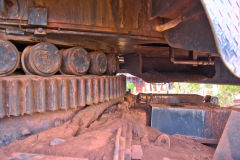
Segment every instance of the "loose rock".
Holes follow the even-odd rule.
[[[145,135],[144,130],[140,125],[135,124],[134,126],[133,124],[133,134],[135,137],[139,137],[140,138],[144,137],[144,133]]]
[[[132,157],[130,158],[135,159],[137,160],[142,159],[143,155],[143,153],[141,145],[132,145],[132,156],[131,154]]]
[[[59,144],[65,142],[65,140],[57,138],[55,138],[50,142],[50,146],[54,146]]]
[[[158,146],[164,147],[168,149],[170,149],[170,139],[168,135],[164,134],[163,134],[159,136],[158,137],[155,142],[155,145]]]
[[[22,136],[26,136],[31,134],[31,131],[30,130],[26,128],[22,128],[21,132]]]

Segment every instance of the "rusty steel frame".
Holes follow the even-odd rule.
[[[213,65],[213,67],[215,63],[214,62],[211,57],[208,57],[208,60],[177,60],[175,57],[175,55],[174,51],[170,46],[169,50],[170,56],[170,61],[174,64],[180,64],[191,65],[195,66],[202,65]],[[196,59],[197,59],[197,55],[196,54]]]
[[[139,1],[135,0],[116,0],[112,1],[104,0],[60,0],[62,1],[53,0],[49,1],[45,0],[8,0],[7,4],[5,0],[1,0],[2,6],[0,16],[0,35],[1,39],[14,41],[15,45],[30,44],[45,41],[63,47],[82,47],[88,50],[95,51],[102,51],[108,54],[122,55],[139,54],[138,59],[128,59],[131,61],[137,61],[138,69],[133,66],[125,65],[125,70],[132,74],[140,77],[149,82],[169,82],[171,81],[178,82],[182,81],[189,82],[210,81],[214,83],[224,82],[221,79],[215,80],[215,68],[218,64],[213,65],[214,62],[207,59],[209,57],[219,56],[209,22],[200,0],[143,0]],[[144,44],[162,44],[176,48],[204,53],[205,55],[200,57],[197,61],[172,61],[176,64],[169,64],[169,59],[164,59],[165,57],[161,56],[157,59],[150,59],[135,49]],[[161,55],[156,46],[154,56]],[[235,81],[233,77],[232,84],[240,85],[239,80]],[[196,67],[197,64],[209,64],[213,66],[202,66]],[[157,60],[159,64],[164,64],[161,66],[156,64]],[[144,46],[148,49],[152,46]],[[183,72],[178,72],[180,68]],[[193,67],[187,64],[193,64]],[[182,58],[187,60],[188,57]],[[147,67],[147,71],[143,70]],[[71,7],[71,12],[68,11]],[[164,48],[163,46],[158,48]],[[178,53],[181,57],[181,53]]]
[[[172,105],[170,104],[177,105],[177,104],[179,105],[183,103],[188,104],[200,104],[204,102],[204,97],[196,94],[155,94],[143,93],[139,93],[137,97],[137,101],[138,103],[155,104],[167,104]]]
[[[212,144],[217,144],[223,132],[224,128],[226,124],[231,111],[231,109],[227,109],[219,107],[217,108],[201,105],[201,107],[192,105],[178,106],[170,106],[167,104],[162,105],[160,104],[151,104],[151,126],[158,129],[160,131],[171,135],[176,134],[187,136],[192,139],[201,143]]]
[[[145,0],[140,3],[134,0],[121,0],[111,1],[105,0],[101,1],[95,0],[90,1],[80,0],[64,0],[60,1],[54,0],[50,1],[44,0],[8,0],[12,3],[6,3],[6,15],[0,14],[1,36],[9,40],[16,40],[28,42],[39,41],[51,41],[56,44],[60,45],[75,46],[79,46],[90,49],[97,50],[103,50],[104,52],[117,54],[125,52],[134,46],[134,44],[143,43],[159,43],[164,41],[163,34],[155,31],[151,26],[158,22],[156,20],[149,22],[149,12],[151,5],[149,0]],[[64,41],[64,37],[68,37],[68,39]],[[71,8],[71,12],[69,12],[69,8]],[[136,6],[133,8],[130,6]]]

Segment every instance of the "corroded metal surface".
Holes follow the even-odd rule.
[[[214,155],[213,160],[239,160],[240,156],[239,147],[240,149],[240,141],[239,137],[240,131],[239,129],[240,125],[240,112],[234,111],[232,111],[227,122],[220,140]]]
[[[107,66],[108,66],[107,69],[106,74],[107,72],[110,76],[111,75],[115,74],[117,70],[118,62],[116,56],[113,54],[109,54],[105,55],[107,56],[107,63],[108,61]]]
[[[125,71],[142,78],[148,82],[173,82],[186,81],[188,82],[208,80],[214,78],[215,72],[214,66],[206,67],[200,67],[182,66],[170,63],[167,57],[163,56],[157,48],[165,48],[168,44],[173,47],[187,49],[194,53],[196,52],[206,53],[198,59],[205,60],[209,56],[215,56],[217,52],[209,23],[204,11],[200,0],[140,0],[78,0],[63,0],[59,1],[55,0],[47,1],[49,0],[10,0],[11,1],[0,1],[5,2],[0,9],[5,14],[0,14],[0,23],[2,26],[0,29],[0,35],[2,39],[11,40],[15,42],[17,46],[31,44],[44,41],[51,43],[64,48],[78,46],[85,48],[89,51],[102,51],[105,53],[112,53],[116,55],[130,55],[130,53],[140,54],[135,51],[136,46],[144,46],[148,48],[154,47],[155,52],[153,57],[146,57],[150,52],[141,50],[146,54],[133,59],[129,58],[124,65]],[[181,21],[179,25],[165,32],[155,32],[155,27],[166,23],[179,17]],[[185,54],[179,53],[179,56],[185,57]],[[129,61],[131,65],[126,65]],[[134,66],[138,66],[136,71]],[[218,83],[218,80],[213,83]]]
[[[151,7],[152,5],[151,13],[151,17],[156,17],[158,16],[170,19],[174,19],[178,17],[180,16],[178,15],[183,15],[187,13],[188,13],[191,8],[192,7],[185,7],[189,5],[191,6],[195,6],[195,4],[199,1],[195,0],[170,0],[172,1],[166,0],[151,0]]]
[[[92,50],[100,50],[106,53],[125,54],[131,51],[135,44],[152,43],[161,43],[165,42],[163,34],[155,31],[153,25],[159,21],[149,21],[149,14],[151,7],[150,0],[110,0],[88,0],[90,1],[82,0],[30,0],[8,0],[5,6],[0,6],[5,14],[1,14],[1,8],[0,9],[0,24],[4,26],[0,28],[0,36],[6,39],[22,42],[42,42],[43,40],[57,45],[72,46],[80,46]]]
[[[8,75],[14,72],[18,66],[18,65],[20,61],[20,55],[17,49],[11,42],[4,40],[0,40],[0,76],[3,76]]]
[[[8,156],[7,160],[21,160],[19,159],[24,160],[54,160],[52,159],[57,160],[67,160],[65,159],[70,160],[89,160],[85,158],[82,158],[71,157],[61,156],[54,156],[48,155],[38,154],[22,153],[14,153],[9,157]]]
[[[0,16],[5,16],[6,14],[6,5],[5,0],[0,0]]]
[[[30,8],[29,11],[28,20],[28,24],[32,25],[36,25],[45,26],[47,25],[47,9],[45,8]]]
[[[9,116],[17,116],[27,114],[31,114],[35,112],[55,111],[60,109],[65,110],[72,108],[82,107],[86,105],[97,104],[100,102],[107,101],[121,96],[125,94],[126,86],[126,81],[124,76],[83,76],[79,77],[75,76],[64,76],[42,77],[30,75],[31,76],[16,76],[4,77],[0,79],[0,117]]]
[[[202,143],[213,144],[217,144],[223,132],[223,130],[226,124],[231,110],[229,109],[224,109],[219,107],[217,108],[211,108],[207,106],[202,105],[201,107],[197,106],[170,106],[166,104],[163,105],[159,104],[151,104],[152,110],[151,121],[151,125],[156,128],[162,132],[169,134],[178,134],[188,136],[193,139]]]
[[[85,127],[88,126],[89,122],[91,122],[96,119],[102,114],[105,109],[109,107],[122,101],[124,96],[120,96],[120,97],[113,99],[88,106],[84,108],[72,109],[67,111],[63,110],[55,112],[50,111],[43,114],[34,114],[30,116],[6,117],[1,119],[0,122],[0,146],[5,146],[11,143],[16,140],[19,140],[25,138],[30,135],[38,133],[51,128],[56,127],[63,124],[68,121],[75,122],[80,120],[78,119],[83,119],[84,123],[80,123],[81,127]]]
[[[21,60],[22,66],[26,74],[34,74],[44,76],[50,76],[55,74],[59,69],[61,65],[61,61],[62,59],[60,54],[58,50],[55,46],[55,45],[45,42],[41,42],[33,46],[29,46],[24,49]]]
[[[44,21],[47,19],[47,26],[51,28],[59,28],[88,30],[106,32],[114,32],[127,33],[130,31],[136,35],[147,35],[152,34],[153,30],[150,26],[151,25],[148,21],[149,16],[148,16],[150,8],[151,8],[149,0],[138,1],[134,0],[116,0],[112,1],[106,0],[92,0],[88,1],[84,0],[50,0],[52,1],[44,0],[27,0],[29,1],[21,0],[11,0],[9,3],[12,5],[5,5],[6,11],[5,17],[7,17],[14,20],[13,24],[15,25],[19,23],[26,25],[33,20],[33,24],[46,24],[42,22],[42,18]],[[42,13],[42,17],[34,14],[28,14],[31,13]],[[46,16],[46,10],[44,13],[44,9],[47,10],[47,17]],[[37,16],[39,20],[35,20]],[[159,37],[160,33],[155,37]],[[4,17],[0,15],[0,18]],[[146,30],[145,32],[143,28]]]
[[[202,3],[207,13],[209,20],[211,24],[212,30],[214,34],[218,50],[220,53],[224,62],[226,65],[235,76],[240,77],[240,48],[240,22],[239,24],[240,18],[240,1],[238,0],[210,0],[212,1],[206,0],[201,0]]]
[[[65,50],[61,50],[60,52],[63,57],[61,68],[62,69],[60,69],[62,73],[67,74],[79,75],[84,74],[88,71],[90,64],[90,58],[87,51],[84,49],[80,47],[74,47]]]
[[[72,109],[74,110],[63,111],[53,112],[46,112],[43,114],[35,114],[32,116],[28,116],[8,117],[2,118],[0,121],[0,146],[5,146],[16,140],[19,140],[25,138],[31,134],[35,134],[48,129],[51,128],[56,127],[71,119],[80,109],[75,109],[77,110]]]
[[[151,94],[139,93],[137,99],[138,103],[159,104],[180,104],[184,103],[193,104],[199,104],[203,103],[204,99],[204,97],[199,95],[193,94]]]
[[[169,21],[164,21],[164,24],[156,25],[156,30],[161,31],[168,29],[164,34],[165,38],[167,42],[171,47],[178,48],[183,48],[189,50],[195,50],[214,53],[217,53],[217,51],[213,35],[207,18],[203,8],[200,1],[201,0],[151,0],[152,5],[151,14],[152,18],[160,17],[169,19]]]
[[[178,48],[183,48],[189,50],[196,50],[200,51],[213,53],[217,53],[217,51],[216,46],[214,41],[214,37],[211,31],[211,28],[208,21],[207,17],[203,11],[201,14],[192,15],[194,16],[188,20],[184,21],[174,28],[165,32],[165,37],[171,47]]]
[[[169,59],[169,47],[155,47],[151,49],[148,49],[141,47],[138,49],[138,52],[141,48],[142,51],[138,53],[134,53],[126,55],[124,55],[124,63],[120,65],[120,69],[123,69],[123,72],[129,73],[133,75],[141,78],[145,81],[149,83],[170,82],[193,82],[210,79],[214,77],[215,73],[215,66],[201,66],[193,67],[189,65],[183,65],[173,64]],[[191,54],[185,51],[173,48],[172,49],[178,54],[174,54],[180,59],[188,59]],[[207,55],[201,55],[200,59],[201,58]]]
[[[93,51],[95,52],[91,52],[89,53],[91,61],[90,67],[88,72],[92,74],[100,75],[106,72],[107,68],[108,64],[107,66],[108,63],[106,55],[103,52],[99,51]]]

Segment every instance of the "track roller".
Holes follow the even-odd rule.
[[[61,55],[55,45],[46,42],[42,42],[33,46],[29,46],[25,48],[22,54],[21,60],[22,66],[26,74],[35,74],[43,76],[49,76],[53,75],[58,71],[59,71],[61,64],[61,59],[62,61]]]
[[[89,53],[91,61],[89,72],[89,73],[97,75],[101,75],[105,73],[107,69],[107,59],[106,55],[102,52],[98,51],[93,51],[95,52],[91,52]]]
[[[109,75],[114,75],[117,71],[117,66],[118,64],[116,56],[113,54],[109,54],[105,55],[107,56],[107,62],[108,66],[107,64],[107,69],[106,73]]]
[[[0,40],[0,76],[5,76],[10,74],[14,72],[18,66],[20,61],[20,55],[16,47],[10,42],[6,40]]]
[[[86,73],[88,71],[90,64],[90,58],[87,51],[84,49],[80,47],[72,47],[74,48],[64,49],[60,51],[60,52],[63,58],[62,64],[60,70],[63,74],[81,75]]]

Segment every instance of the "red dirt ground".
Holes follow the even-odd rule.
[[[132,125],[132,145],[141,145],[143,151],[143,155],[142,159],[147,160],[211,160],[214,153],[214,149],[196,142],[185,137],[175,136],[169,136],[170,146],[166,145],[157,145],[156,140],[162,133],[153,128],[146,126],[147,119],[146,112],[141,109],[128,108],[129,104],[126,101],[121,104],[115,105],[110,108],[88,127],[80,130],[74,135],[69,134],[68,131],[72,128],[67,128],[67,124],[56,128],[53,128],[35,135],[30,136],[23,140],[16,141],[5,147],[0,147],[0,159],[7,159],[12,154],[17,152],[26,153],[31,153],[48,155],[73,157],[86,158],[90,160],[108,160],[113,159],[116,136],[118,128],[122,128],[122,136],[128,136],[127,127]],[[54,138],[59,138],[66,141],[59,144],[52,146],[49,145]]]

